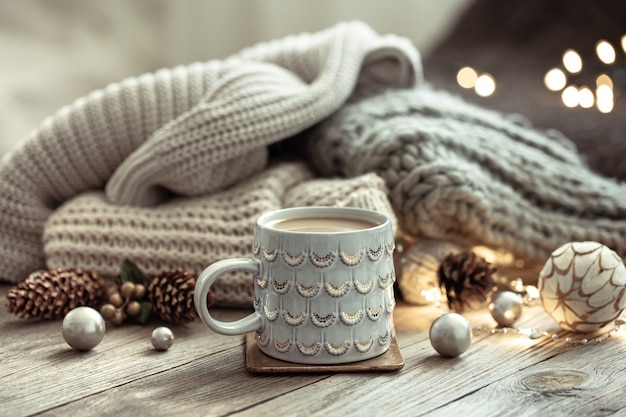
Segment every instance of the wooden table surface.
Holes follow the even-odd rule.
[[[394,313],[397,338],[405,363],[401,371],[374,373],[259,374],[246,371],[244,336],[219,336],[197,322],[184,326],[170,326],[177,337],[169,351],[159,352],[152,348],[150,338],[152,330],[163,323],[154,322],[144,325],[109,326],[102,342],[91,351],[82,353],[71,349],[61,337],[61,322],[30,322],[9,314],[6,307],[0,308],[0,415],[13,417],[36,415],[99,416],[225,415],[248,416],[316,416],[421,416],[475,416],[570,415],[591,416],[626,415],[625,372],[626,332],[616,334],[602,343],[568,344],[544,337],[533,340],[521,334],[492,334],[487,331],[475,332],[472,345],[462,356],[452,359],[441,358],[431,347],[428,337],[429,324],[444,311],[440,308],[410,306],[400,302]],[[552,332],[558,330],[540,306],[525,308],[517,326],[533,326]],[[466,315],[473,325],[494,326],[489,313],[485,310]],[[248,311],[220,310],[214,315],[224,321],[244,316]],[[9,286],[0,284],[0,295],[4,301]]]

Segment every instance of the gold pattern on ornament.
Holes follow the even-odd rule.
[[[281,254],[283,261],[288,265],[292,267],[295,267],[301,265],[304,261],[306,257],[305,253],[303,252],[298,253],[300,254],[293,255],[287,252],[288,251],[283,251]]]
[[[313,356],[319,353],[319,352],[321,348],[321,343],[319,342],[313,342],[313,343],[309,345],[305,345],[305,344],[297,340],[296,344],[297,348],[301,354],[305,355],[306,356]]]
[[[274,344],[275,349],[282,353],[286,353],[290,350],[292,346],[292,342],[288,339],[284,342],[280,342],[278,339],[274,338],[273,344]]]
[[[349,254],[345,252],[340,252],[339,255],[340,259],[345,265],[350,266],[354,266],[360,263],[364,256],[364,252],[361,250],[359,250],[353,254]]]
[[[279,311],[278,308],[273,310],[271,310],[266,306],[263,307],[264,313],[265,315],[268,320],[272,322],[276,320],[278,316]]]
[[[322,328],[328,327],[330,326],[336,321],[337,315],[333,312],[330,313],[325,316],[321,316],[317,313],[313,312],[310,317],[312,323],[316,326]]]
[[[277,258],[278,254],[278,250],[274,249],[270,251],[269,252],[266,248],[262,248],[262,255],[264,259],[268,262],[274,262]]]
[[[320,268],[324,268],[328,267],[333,264],[334,260],[335,260],[336,256],[333,252],[329,253],[323,256],[321,256],[313,252],[311,252],[309,257],[310,257],[311,262],[316,266]]]
[[[361,353],[365,353],[369,351],[372,347],[375,341],[371,338],[369,338],[367,342],[364,343],[357,340],[354,341],[356,350]]]
[[[367,252],[368,258],[373,262],[378,262],[381,258],[383,254],[384,250],[383,246],[379,245],[377,249],[373,250],[374,249],[368,249]]]
[[[294,315],[291,315],[287,310],[283,310],[283,317],[286,323],[292,326],[298,326],[305,322],[306,316],[306,312],[302,312],[298,314]]]
[[[334,285],[330,283],[326,283],[325,285],[325,289],[328,294],[329,295],[336,298],[342,297],[346,295],[349,291],[350,287],[350,283],[349,282],[345,282],[339,286],[334,286]]]
[[[559,326],[566,330],[581,332],[589,332],[597,330],[617,318],[626,305],[626,272],[621,258],[611,249],[597,242],[569,242],[554,250],[539,274],[538,287],[544,309]]]
[[[288,292],[290,290],[291,286],[291,281],[287,280],[281,283],[279,283],[274,279],[271,280],[271,281],[274,291],[279,294],[284,294]]]
[[[355,280],[354,283],[356,289],[358,293],[362,294],[366,294],[370,292],[373,287],[374,282],[373,279],[369,279],[367,283],[362,283],[359,281]]]
[[[392,302],[386,302],[385,304],[385,308],[388,313],[391,314],[395,308],[396,305],[395,300],[390,301]]]
[[[367,308],[366,310],[366,314],[368,318],[372,321],[378,321],[380,318],[382,314],[383,310],[383,306],[381,304],[377,309]]]
[[[393,241],[390,243],[386,243],[385,245],[386,251],[388,256],[392,256],[395,249],[395,242]]]
[[[340,314],[340,318],[343,323],[347,325],[352,326],[358,324],[362,319],[364,315],[362,310],[358,310],[353,314],[349,314],[345,312],[341,312]]]
[[[350,347],[350,342],[348,341],[343,341],[342,343],[338,345],[334,345],[329,342],[325,342],[324,346],[326,351],[331,355],[336,356],[340,356],[348,352],[348,351]]]

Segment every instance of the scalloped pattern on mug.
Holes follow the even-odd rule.
[[[293,315],[286,310],[283,310],[283,318],[287,324],[288,324],[292,326],[298,326],[304,323],[306,319],[307,316],[306,312],[303,312]]]
[[[284,342],[280,342],[278,339],[274,338],[273,344],[276,350],[282,353],[285,353],[289,351],[293,345],[292,341],[288,339]]]
[[[260,346],[265,347],[269,345],[269,337],[268,335],[257,332],[256,331],[256,335],[255,335],[257,342]]]
[[[259,311],[260,308],[262,303],[261,299],[255,296],[253,302],[253,304],[255,311]]]
[[[378,282],[380,287],[384,289],[388,288],[393,282],[393,276],[391,273],[387,273],[383,276],[379,275],[378,278]]]
[[[371,278],[366,282],[368,283],[363,283],[357,280],[354,281],[354,286],[358,293],[362,294],[366,294],[370,292],[372,290],[374,282]]]
[[[309,255],[312,264],[320,268],[326,268],[332,265],[336,258],[336,254],[330,251],[328,254],[321,256],[313,252],[312,251]]]
[[[346,340],[347,341],[344,341],[338,345],[333,345],[333,344],[329,342],[325,342],[324,345],[325,350],[331,355],[336,356],[340,356],[348,352],[348,351],[350,347],[350,342]]]
[[[333,312],[330,313],[325,316],[321,316],[317,313],[313,312],[310,316],[310,319],[313,324],[318,327],[323,328],[331,326],[337,319],[337,315]]]
[[[366,310],[366,314],[368,318],[372,321],[378,321],[380,318],[382,314],[383,310],[383,306],[381,304],[378,308],[374,309],[368,307]]]
[[[272,287],[276,293],[281,294],[285,294],[290,290],[291,286],[291,281],[287,280],[281,283],[279,283],[274,279],[271,280]]]
[[[295,267],[300,265],[304,262],[306,258],[306,254],[303,252],[297,253],[299,254],[293,255],[291,254],[286,251],[282,251],[281,256],[284,262],[288,265],[292,267]]]
[[[379,335],[378,337],[378,341],[381,346],[383,346],[388,343],[389,339],[390,333],[389,331],[386,331],[384,335]]]
[[[267,250],[267,248],[262,248],[261,252],[264,259],[268,262],[273,262],[277,259],[278,255],[278,250],[276,249],[271,250]]]
[[[313,356],[318,354],[321,348],[321,343],[319,342],[314,342],[310,345],[306,345],[300,341],[297,341],[296,344],[298,351],[302,354],[306,356]]]
[[[340,316],[341,321],[345,324],[351,326],[353,326],[357,324],[361,321],[364,316],[363,310],[357,310],[355,313],[351,314],[344,312],[340,312],[339,316]]]
[[[370,338],[365,342],[362,342],[356,339],[355,338],[354,345],[356,350],[361,353],[365,353],[369,351],[373,347],[374,343],[374,339]]]
[[[319,292],[321,288],[321,285],[317,282],[312,285],[308,286],[306,286],[298,282],[297,281],[295,286],[297,291],[302,297],[309,298],[315,297]]]
[[[367,251],[367,255],[370,260],[371,261],[375,263],[379,261],[382,257],[384,250],[383,245],[379,245],[377,249],[368,249]]]
[[[265,274],[264,276],[257,276],[256,281],[257,285],[261,288],[266,288],[268,280],[268,278]]]
[[[349,266],[355,266],[359,264],[363,259],[364,257],[364,251],[360,250],[359,250],[353,254],[349,254],[345,252],[340,252],[339,255],[340,260],[346,265]]]
[[[267,319],[272,322],[276,320],[278,317],[279,310],[278,308],[271,310],[271,308],[270,310],[266,304],[263,308],[264,314]]]
[[[338,286],[334,286],[334,285],[330,283],[326,283],[324,287],[327,293],[331,296],[337,298],[343,297],[344,296],[349,292],[350,288],[350,282],[347,282],[347,281],[342,284]]]
[[[389,243],[385,243],[385,245],[386,251],[388,256],[392,256],[395,249],[395,243],[396,242],[392,241]]]

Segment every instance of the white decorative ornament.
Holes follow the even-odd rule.
[[[622,311],[626,306],[626,268],[618,254],[606,246],[596,242],[587,241],[566,243],[554,251],[546,262],[539,275],[538,286],[544,309],[562,329],[577,332],[593,332],[618,318]]]

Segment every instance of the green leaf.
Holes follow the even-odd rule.
[[[140,313],[136,316],[134,318],[135,321],[141,324],[143,324],[147,321],[151,314],[153,305],[152,302],[148,301],[141,301],[141,308]]]
[[[144,273],[131,261],[127,259],[125,259],[121,267],[120,283],[129,282],[133,282],[131,283],[146,285],[148,280]]]

